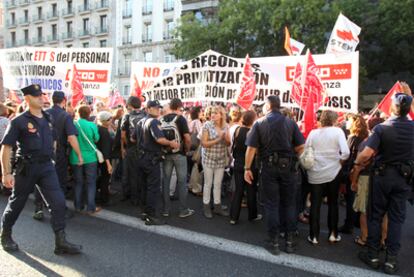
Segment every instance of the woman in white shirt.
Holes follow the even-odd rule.
[[[344,132],[340,128],[335,127],[338,116],[334,111],[323,111],[320,120],[321,128],[311,131],[306,141],[306,147],[310,146],[314,149],[315,162],[314,166],[308,171],[308,180],[312,187],[311,192],[310,234],[307,240],[313,244],[318,244],[320,229],[320,208],[325,191],[328,198],[328,214],[329,242],[338,242],[342,239],[338,234],[338,204],[339,182],[339,177],[343,162],[349,157],[350,151],[348,147]]]

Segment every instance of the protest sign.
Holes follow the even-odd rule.
[[[179,98],[184,102],[207,101],[236,102],[236,98],[240,85],[245,59],[239,59],[226,56],[210,50],[189,61],[180,63],[150,63],[132,62],[131,87],[134,87],[135,77],[138,81],[146,100],[158,100],[163,104],[174,98]],[[358,108],[358,87],[359,53],[353,52],[337,56],[333,54],[313,55],[316,64],[320,70],[320,77],[325,87],[328,100],[323,109],[329,109],[346,112],[356,112]],[[282,105],[286,107],[297,107],[290,97],[290,93],[295,72],[295,67],[298,62],[302,62],[305,56],[283,56],[275,57],[251,58],[256,84],[256,95],[254,104],[262,104],[268,95],[279,95],[282,101]]]
[[[107,97],[110,90],[112,63],[112,48],[53,48],[31,47],[20,47],[0,50],[1,67],[3,74],[4,87],[13,90],[18,90],[31,84],[39,84],[44,92],[50,93],[56,90],[64,91],[67,95],[71,95],[70,79],[72,75],[71,72],[75,63],[79,73],[85,96],[92,96]]]

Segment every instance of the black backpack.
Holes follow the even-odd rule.
[[[146,115],[146,113],[141,111],[137,112],[139,113],[130,113],[128,118],[129,134],[130,138],[135,132],[136,128],[138,124]]]
[[[172,149],[169,147],[165,147],[164,150],[165,153],[176,153],[180,151],[182,144],[182,140],[176,121],[178,120],[179,116],[180,115],[176,115],[171,121],[166,121],[164,117],[160,120],[161,124],[161,128],[163,132],[166,139],[170,141],[175,141],[181,146],[177,149]]]

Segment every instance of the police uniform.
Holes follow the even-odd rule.
[[[15,183],[12,193],[2,217],[2,229],[1,240],[4,250],[17,250],[17,247],[11,239],[11,230],[23,208],[29,195],[33,191],[36,184],[40,187],[45,198],[50,205],[52,217],[51,220],[52,227],[56,234],[56,246],[55,253],[58,254],[68,253],[67,250],[73,254],[78,253],[80,248],[70,244],[66,244],[64,232],[65,224],[65,200],[63,192],[60,187],[53,161],[54,150],[53,146],[54,142],[53,127],[50,115],[42,111],[42,118],[32,115],[28,110],[11,120],[1,144],[12,146],[17,145],[15,170],[14,171]],[[23,94],[38,97],[43,95],[39,85],[32,85],[21,90]],[[59,247],[58,237],[63,246],[68,248],[63,249]]]
[[[73,123],[73,119],[64,109],[57,105],[55,105],[46,111],[51,117],[53,121],[54,134],[56,138],[56,151],[54,161],[55,159],[55,167],[61,189],[65,195],[68,188],[67,184],[68,162],[68,137],[72,135],[78,135],[77,130]],[[34,218],[40,220],[43,218],[42,206],[43,202],[41,196],[37,190],[35,190],[35,211]],[[52,96],[52,99],[56,99],[62,102],[65,98],[65,94],[61,91],[55,91]]]
[[[148,115],[143,119],[141,120],[137,126],[137,130],[133,138],[137,141],[138,153],[138,159],[136,171],[139,178],[139,186],[146,195],[146,198],[144,210],[146,223],[150,225],[159,223],[156,218],[156,214],[157,200],[161,192],[161,172],[162,150],[162,145],[156,142],[159,138],[165,138],[164,134],[161,128],[161,124],[159,120]],[[158,101],[148,101],[147,108],[159,106]]]
[[[401,246],[400,243],[402,226],[405,220],[406,214],[406,202],[411,189],[408,184],[413,175],[414,149],[414,121],[410,120],[405,116],[396,117],[392,116],[385,122],[376,126],[368,140],[366,146],[377,152],[375,159],[372,175],[372,179],[370,195],[370,201],[368,209],[368,234],[367,243],[370,251],[368,251],[371,262],[374,261],[374,266],[380,249],[381,226],[384,215],[388,214],[388,233],[386,241],[387,253],[388,269],[392,271],[396,270],[396,258]],[[393,98],[394,104],[399,105],[405,102],[405,105],[411,105],[412,97],[402,94],[398,94]]]
[[[298,172],[296,168],[296,155],[293,148],[304,144],[305,140],[296,123],[279,112],[274,110],[261,119],[256,122],[247,136],[246,145],[258,149],[258,158],[261,163],[261,181],[267,230],[271,243],[278,249],[278,238],[281,228],[288,233],[290,238],[296,230],[297,215],[296,206],[296,201],[298,189],[297,179],[298,177]],[[280,226],[282,221],[285,226]]]

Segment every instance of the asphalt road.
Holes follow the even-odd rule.
[[[300,243],[297,255],[283,255],[274,258],[261,247],[266,236],[263,222],[249,223],[244,208],[239,224],[235,226],[229,225],[228,218],[216,217],[211,220],[203,218],[201,210],[201,198],[189,196],[190,206],[196,210],[196,215],[186,219],[179,219],[174,211],[168,221],[168,225],[161,227],[146,227],[138,218],[138,209],[125,202],[118,202],[115,195],[116,204],[96,217],[78,215],[69,221],[67,231],[70,240],[84,245],[84,254],[80,256],[61,257],[53,254],[53,234],[47,218],[44,222],[34,221],[31,217],[33,209],[32,201],[29,200],[14,229],[14,237],[22,250],[12,255],[0,250],[0,276],[183,276],[344,276],[369,276],[381,275],[381,271],[370,271],[357,258],[357,252],[362,249],[355,245],[351,235],[343,235],[343,241],[335,246],[321,239],[320,245],[316,247],[309,245],[305,240],[309,226],[300,224]],[[414,266],[411,259],[414,248],[414,209],[409,205],[407,221],[404,227],[402,251],[400,257],[401,265],[400,276],[414,276]],[[5,196],[0,196],[0,211],[3,211],[7,200]],[[327,235],[325,217],[322,216],[322,233]],[[173,202],[173,207],[177,208],[177,202]],[[322,207],[324,215],[326,207]]]

